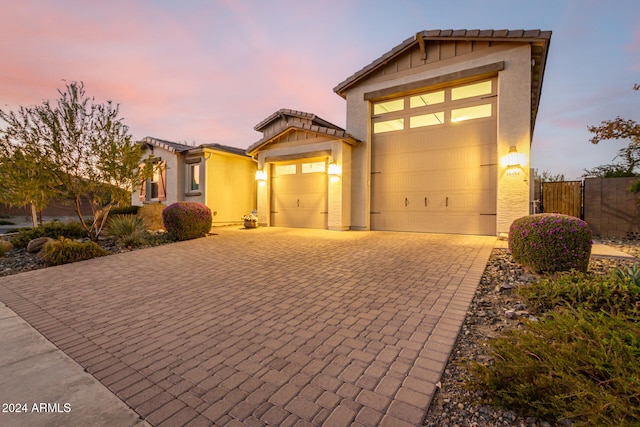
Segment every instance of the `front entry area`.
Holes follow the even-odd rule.
[[[326,229],[328,216],[327,199],[327,186],[326,159],[320,160],[305,160],[292,163],[274,164],[271,167],[271,226],[284,227]]]

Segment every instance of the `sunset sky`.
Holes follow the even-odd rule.
[[[111,100],[120,104],[121,115],[136,140],[148,136],[190,144],[217,143],[245,148],[262,137],[252,127],[280,108],[288,108],[313,113],[344,128],[347,103],[332,91],[335,86],[418,31],[436,29],[537,29],[553,31],[533,144],[532,165],[540,171],[565,174],[569,179],[579,177],[584,169],[611,162],[617,150],[626,144],[620,141],[590,145],[587,127],[618,116],[640,121],[640,93],[632,90],[634,83],[640,83],[640,0],[447,0],[180,0],[110,0],[0,0],[0,108],[7,110],[57,99],[57,91],[70,81],[83,81],[88,94],[100,102]]]

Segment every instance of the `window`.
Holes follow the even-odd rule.
[[[287,165],[276,165],[275,168],[275,174],[276,176],[285,175],[296,174],[296,165],[294,164],[289,164]]]
[[[444,111],[438,112],[422,115],[414,116],[410,118],[410,128],[415,128],[443,124],[444,122]]]
[[[374,123],[374,128],[373,130],[375,134],[381,133],[400,130],[404,129],[404,119],[396,119]]]
[[[326,163],[323,161],[319,161],[321,162],[302,163],[302,173],[310,173],[325,172],[326,168]]]
[[[445,99],[444,91],[439,91],[437,92],[427,93],[419,95],[413,96],[410,99],[410,108],[416,108],[431,105],[443,103]]]
[[[481,105],[456,109],[451,110],[451,122],[457,122],[480,118],[486,117],[490,117],[492,114],[492,104],[485,104]]]
[[[141,202],[156,201],[162,201],[166,200],[166,166],[164,161],[159,161],[153,163],[153,172],[150,178],[148,178],[142,182],[139,194],[139,198]],[[141,165],[141,171],[145,166],[146,165]]]
[[[492,81],[486,81],[478,83],[457,87],[451,88],[451,100],[453,101],[483,95],[487,95],[492,93]]]
[[[200,163],[193,163],[188,165],[188,191],[191,192],[200,191]]]
[[[393,112],[400,111],[404,109],[404,99],[398,99],[394,100],[381,102],[374,104],[374,114],[378,115],[379,114],[383,114]]]

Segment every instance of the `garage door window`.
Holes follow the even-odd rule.
[[[444,111],[439,112],[422,115],[410,117],[410,128],[417,128],[427,126],[439,125],[444,123]]]
[[[381,133],[394,131],[403,130],[404,128],[404,119],[396,119],[374,123],[374,133]]]
[[[444,102],[445,98],[445,91],[439,91],[435,92],[427,93],[410,97],[410,108],[416,108],[438,104]]]
[[[381,102],[374,104],[374,114],[383,114],[393,112],[400,111],[404,109],[404,99],[397,99],[395,100]]]
[[[275,168],[275,175],[279,176],[284,175],[289,175],[296,174],[296,165],[294,164],[291,164],[287,165],[276,165]]]
[[[492,105],[490,104],[481,105],[456,109],[451,109],[451,122],[459,122],[474,119],[482,118],[487,117],[491,117],[492,113]]]
[[[492,94],[492,81],[485,81],[478,83],[457,87],[451,88],[451,100],[453,101],[468,98],[484,95]]]
[[[326,167],[325,162],[311,162],[309,163],[302,163],[302,173],[316,173],[325,172]]]

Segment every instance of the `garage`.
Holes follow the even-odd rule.
[[[327,164],[326,159],[306,159],[306,160],[289,163],[271,164],[271,225],[284,227],[311,228],[323,229],[327,228]]]
[[[496,79],[484,80],[417,92],[393,98],[372,102],[371,132],[372,136],[371,171],[371,228],[377,230],[496,235],[497,161]]]

